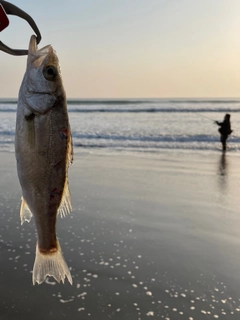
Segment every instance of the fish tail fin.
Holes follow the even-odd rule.
[[[61,280],[64,284],[65,276],[66,276],[71,285],[72,283],[72,278],[68,267],[63,257],[61,249],[59,242],[57,244],[57,249],[55,252],[51,253],[44,254],[39,251],[38,243],[37,242],[36,251],[36,255],[33,269],[32,280],[34,286],[36,282],[40,284],[45,281],[45,280],[47,276],[51,276],[55,278],[57,282],[61,283]]]

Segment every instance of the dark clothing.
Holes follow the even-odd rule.
[[[220,122],[216,121],[216,124],[220,126],[219,130],[218,130],[220,134],[221,135],[220,140],[222,144],[223,151],[227,150],[226,149],[226,143],[228,136],[232,133],[230,120],[230,116],[226,115],[223,122]]]

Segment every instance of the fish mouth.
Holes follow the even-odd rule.
[[[35,35],[32,35],[30,39],[29,45],[28,56],[28,65],[32,65],[36,67],[39,67],[46,56],[49,54],[51,55],[53,53],[53,49],[51,45],[48,45],[40,49],[38,49],[37,43],[37,39]]]
[[[50,48],[53,46],[49,45],[48,45],[40,49],[38,49],[37,43],[37,39],[35,35],[32,35],[30,39],[29,46],[29,54],[39,53],[38,54],[40,55],[48,53]]]

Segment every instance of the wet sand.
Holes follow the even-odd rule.
[[[124,320],[162,319],[169,320],[236,319],[240,318],[240,172],[240,157],[233,153],[200,153],[170,151],[157,154],[110,152],[95,151],[76,154],[74,164],[70,169],[70,182],[73,210],[72,214],[63,219],[58,219],[58,235],[66,261],[71,268],[74,286],[58,284],[50,277],[43,285],[32,286],[31,273],[35,256],[36,236],[33,220],[28,224],[21,226],[19,216],[21,191],[17,177],[14,154],[1,153],[0,234],[0,320],[85,319],[103,320],[107,319]]]

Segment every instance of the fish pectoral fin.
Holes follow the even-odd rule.
[[[58,214],[60,214],[62,218],[64,217],[72,211],[71,198],[70,192],[69,190],[68,179],[66,179],[66,180],[63,193],[62,199],[58,210]]]
[[[21,226],[25,221],[30,222],[30,221],[32,217],[32,213],[25,199],[23,198],[25,197],[20,198],[22,199],[21,205],[20,212]]]
[[[45,281],[45,280],[47,276],[51,276],[55,278],[57,282],[61,282],[62,280],[63,284],[66,276],[70,284],[72,284],[72,278],[68,267],[63,257],[62,253],[61,248],[58,241],[57,250],[57,251],[52,253],[44,254],[42,254],[39,250],[38,245],[37,243],[36,250],[36,255],[34,264],[32,277],[33,285],[35,285],[36,281],[39,285],[40,284]]]

